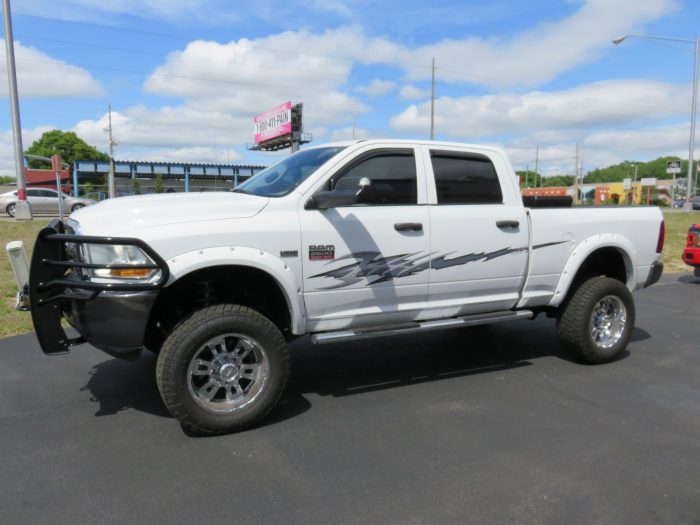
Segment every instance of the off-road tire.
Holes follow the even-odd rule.
[[[167,409],[180,423],[185,430],[199,434],[221,434],[234,432],[250,428],[266,416],[276,404],[283,393],[290,371],[290,361],[286,343],[279,329],[268,319],[256,311],[240,305],[225,304],[208,307],[194,313],[178,325],[166,339],[158,355],[156,370],[157,385]],[[231,333],[241,334],[253,339],[264,349],[269,365],[267,378],[261,391],[253,401],[232,412],[213,412],[202,407],[195,399],[196,395],[190,389],[190,364],[196,354],[206,342],[220,335]]]
[[[557,330],[560,341],[565,350],[584,362],[592,364],[600,364],[613,361],[619,356],[628,344],[634,327],[635,317],[635,305],[631,294],[623,283],[615,279],[603,277],[594,277],[584,282],[574,291],[561,308],[557,321]],[[618,299],[624,306],[626,320],[621,334],[618,340],[607,349],[596,343],[592,335],[592,322],[594,310],[601,300],[611,296]]]

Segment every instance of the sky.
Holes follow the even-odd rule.
[[[11,0],[24,149],[48,129],[71,130],[102,151],[108,150],[107,111],[111,103],[116,159],[255,164],[269,164],[285,153],[265,154],[249,151],[245,145],[253,142],[253,116],[288,100],[304,103],[304,131],[312,134],[314,144],[355,138],[429,138],[432,59],[436,62],[435,138],[441,140],[503,146],[517,170],[533,169],[539,147],[539,171],[545,175],[573,174],[579,145],[583,172],[627,160],[650,160],[665,155],[688,156],[693,59],[692,44],[632,37],[615,46],[611,40],[625,34],[651,35],[694,40],[699,31],[700,2],[692,0],[508,0],[473,1],[363,0],[238,1],[228,0]],[[5,55],[0,56],[0,174],[14,174],[11,125]]]

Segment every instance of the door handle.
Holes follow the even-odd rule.
[[[422,231],[423,227],[422,223],[395,223],[393,228],[397,231]]]
[[[515,220],[500,220],[496,222],[497,227],[502,229],[509,228],[515,228],[519,227],[519,221]]]

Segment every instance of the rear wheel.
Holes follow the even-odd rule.
[[[557,324],[558,335],[564,348],[585,362],[596,364],[610,362],[617,358],[628,344],[635,323],[635,308],[632,295],[624,284],[612,278],[594,277],[584,282],[574,293],[562,309]]]
[[[6,208],[6,213],[11,217],[15,217],[16,211],[16,204],[14,203],[10,203]]]
[[[156,370],[158,387],[168,409],[186,429],[199,433],[218,434],[243,430],[257,423],[275,406],[283,391],[289,375],[290,363],[285,341],[279,329],[268,319],[252,309],[237,305],[217,305],[200,310],[176,327],[165,341],[159,353]]]

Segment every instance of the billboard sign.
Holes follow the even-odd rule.
[[[280,105],[254,117],[254,130],[255,144],[259,144],[274,138],[290,134],[292,131],[292,123],[291,116],[292,104],[290,100]]]
[[[631,178],[627,178],[623,179],[623,189],[626,190],[631,190],[632,188],[632,182]]]
[[[669,174],[680,174],[681,172],[681,162],[679,161],[669,161],[667,162],[667,166],[666,173]]]
[[[655,178],[642,178],[641,181],[641,185],[644,186],[656,186],[657,184],[657,179]]]

